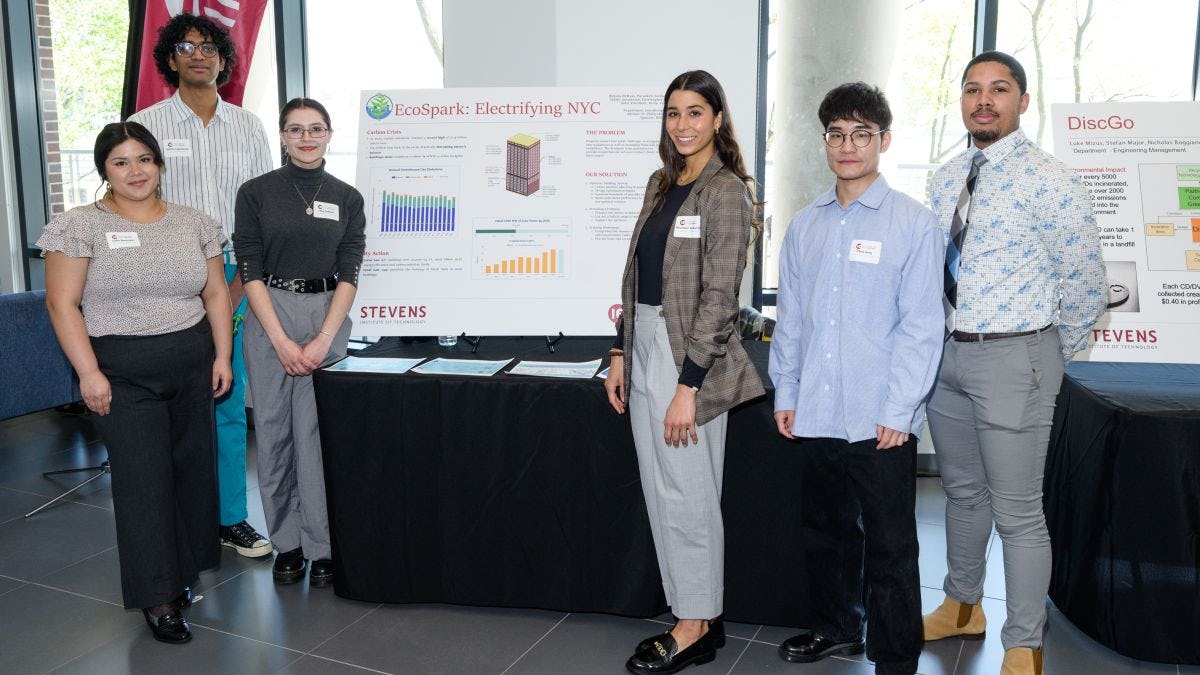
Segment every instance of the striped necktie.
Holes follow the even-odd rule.
[[[981,166],[988,160],[979,150],[972,158],[972,164],[952,218],[950,237],[947,247],[944,268],[944,304],[947,336],[955,330],[955,313],[957,297],[957,283],[962,250],[969,219],[972,197]]]

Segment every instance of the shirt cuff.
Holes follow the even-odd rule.
[[[687,356],[685,356],[682,367],[678,383],[696,389],[701,387],[709,369],[701,367],[694,362]]]

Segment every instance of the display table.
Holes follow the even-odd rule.
[[[318,371],[314,376],[320,421],[338,595],[358,600],[402,603],[436,602],[594,612],[650,617],[666,610],[639,479],[628,418],[613,413],[600,380],[561,380],[500,374],[490,377],[395,375]],[[732,621],[798,626],[808,623],[806,591],[798,581],[806,577],[799,477],[804,473],[804,452],[776,433],[769,396],[740,407],[730,414],[723,502],[726,532],[726,618]],[[475,358],[586,361],[606,353],[612,339],[567,338],[550,355],[542,338],[487,338]],[[472,359],[469,344],[440,349],[435,341],[408,345],[390,337],[359,356],[449,356]],[[767,343],[744,343],[766,384]]]
[[[1057,606],[1079,629],[1120,653],[1140,660],[1200,664],[1200,365],[1074,363],[1069,366],[1057,404],[1046,469],[1045,510],[1053,548],[1053,574],[1049,595]]]

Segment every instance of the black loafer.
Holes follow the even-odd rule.
[[[280,553],[276,556],[273,567],[273,578],[279,583],[292,583],[302,578],[305,572],[306,562],[304,558],[302,548],[297,548],[290,551]]]
[[[152,631],[154,638],[162,643],[181,644],[190,641],[192,634],[186,621],[178,610],[174,609],[156,618],[151,615],[148,609],[143,609],[144,618]]]
[[[726,634],[722,616],[710,621],[708,634],[711,634],[717,648],[723,648],[726,643]],[[658,633],[647,638],[641,641],[635,649],[635,654],[640,651],[649,647],[654,641],[658,640],[665,634],[670,634],[670,628],[662,633]]]
[[[315,587],[322,587],[327,585],[333,581],[334,577],[334,566],[331,560],[327,559],[319,559],[312,562],[310,568],[310,586]]]
[[[663,675],[677,672],[690,665],[700,665],[714,660],[718,648],[716,631],[711,629],[696,641],[681,652],[669,631],[639,644],[635,654],[626,661],[626,668],[630,673]]]
[[[192,589],[185,586],[181,593],[173,602],[174,605],[181,610],[184,609],[188,609],[192,605],[193,597]]]
[[[814,662],[829,656],[837,654],[850,655],[863,653],[864,649],[863,639],[859,638],[849,641],[838,641],[820,634],[813,631],[809,631],[788,639],[779,648],[779,654],[785,661],[803,663]]]

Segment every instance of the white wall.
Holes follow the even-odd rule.
[[[524,0],[520,3],[483,0],[443,0],[444,78],[445,87],[510,86],[592,86],[615,85],[666,87],[678,73],[695,69],[709,70],[722,84],[747,168],[753,172],[756,157],[759,18],[757,1],[693,0],[686,4],[640,0],[609,0],[603,4],[573,0]],[[753,285],[752,268],[748,268],[742,282],[742,305],[750,305]]]
[[[571,0],[524,0],[518,4],[485,0],[445,0],[443,7],[445,87],[650,85],[665,88],[674,76],[689,69],[706,69],[715,75],[725,88],[742,150],[749,167],[753,167],[755,155],[759,23],[757,2],[732,3],[727,0],[695,0],[685,5],[641,0],[609,0],[601,4]]]

